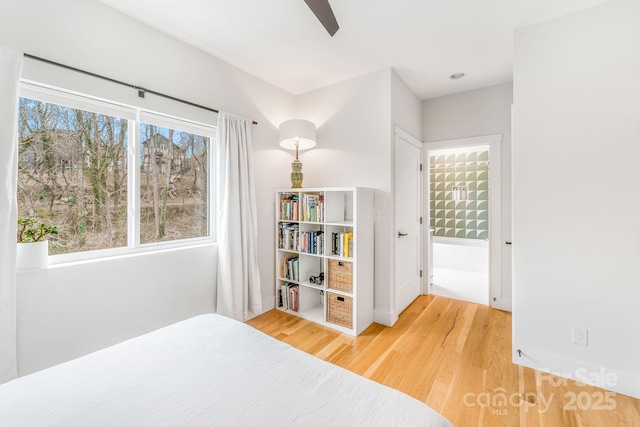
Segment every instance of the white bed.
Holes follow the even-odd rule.
[[[199,426],[210,425],[233,426],[359,426],[452,426],[447,420],[425,404],[398,391],[381,385],[311,356],[239,322],[215,315],[201,315],[63,364],[0,385],[0,426],[96,426],[118,425],[141,426]]]

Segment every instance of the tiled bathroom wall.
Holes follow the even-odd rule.
[[[489,222],[489,150],[487,146],[473,148],[450,149],[433,151],[430,157],[430,195],[431,227],[434,231],[435,236],[488,240]]]

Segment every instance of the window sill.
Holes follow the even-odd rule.
[[[69,267],[88,264],[106,262],[121,259],[144,256],[148,256],[156,254],[179,251],[205,247],[212,247],[218,245],[213,239],[207,239],[196,242],[187,244],[183,243],[158,245],[134,249],[127,248],[111,249],[100,251],[91,251],[91,257],[80,259],[77,253],[66,255],[53,255],[49,256],[49,263],[46,267],[20,270],[20,269],[15,270],[19,274],[33,272],[52,269]],[[71,257],[76,259],[69,259]]]

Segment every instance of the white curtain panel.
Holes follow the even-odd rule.
[[[22,66],[23,57],[22,53],[0,46],[0,181],[2,185],[0,189],[0,383],[14,379],[17,375],[16,332],[16,271],[15,267],[16,247],[16,229],[17,203],[16,199],[17,183],[17,158],[18,154],[17,133],[19,82]]]
[[[217,122],[216,165],[216,202],[217,216],[218,264],[217,289],[216,295],[217,313],[241,321],[247,320],[249,311],[259,315],[262,311],[261,289],[258,265],[257,228],[257,212],[255,196],[252,159],[251,120],[226,113],[220,111]]]

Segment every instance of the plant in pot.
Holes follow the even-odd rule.
[[[48,225],[39,221],[33,217],[21,217],[17,219],[18,224],[17,241],[18,242],[17,251],[16,268],[20,270],[46,267],[48,256],[48,236],[58,234],[58,230],[56,226]]]

